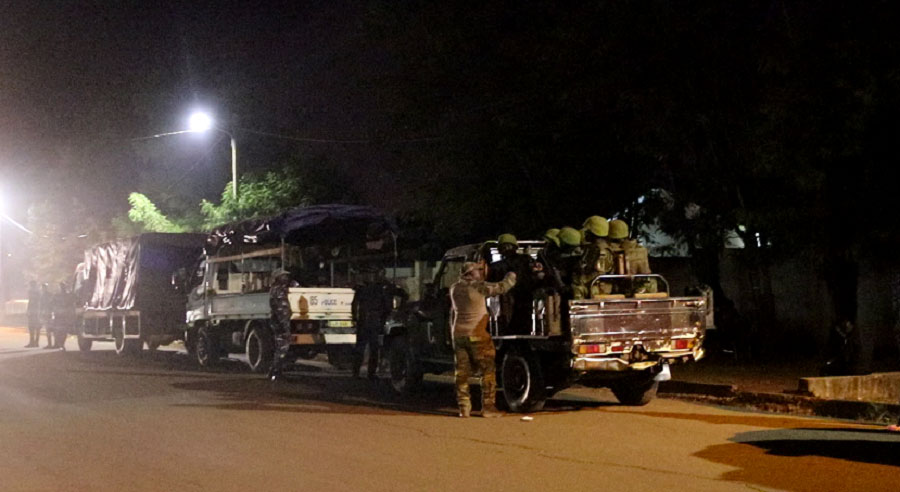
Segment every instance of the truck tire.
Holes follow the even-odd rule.
[[[349,346],[327,346],[326,351],[329,364],[340,370],[349,370],[352,366],[352,358],[353,356],[352,347],[348,345]]]
[[[543,408],[547,398],[547,392],[539,361],[535,355],[531,352],[512,349],[505,353],[502,360],[501,378],[505,403],[510,411],[523,413],[539,411]]]
[[[249,365],[252,372],[257,373],[265,373],[269,371],[273,362],[274,356],[274,341],[270,330],[257,325],[252,328],[247,336],[245,347]]]
[[[614,383],[610,388],[621,404],[632,406],[642,406],[647,404],[655,398],[659,382],[652,379],[641,379],[639,380],[627,380]]]
[[[146,343],[148,351],[152,352],[157,350],[161,345],[159,341],[157,340],[147,340]]]
[[[114,332],[115,351],[119,355],[125,356],[128,355],[135,355],[141,351],[143,343],[140,339],[129,339],[124,337],[124,334],[120,328]]]
[[[195,358],[201,367],[211,367],[216,365],[219,360],[221,352],[218,341],[209,331],[208,327],[202,327],[197,330],[195,353]]]
[[[186,351],[190,357],[196,357],[196,348],[197,330],[193,328],[187,328],[184,332],[184,346]]]
[[[422,383],[423,377],[422,369],[417,359],[407,338],[402,335],[393,339],[390,344],[388,353],[390,370],[390,382],[393,389],[397,394],[406,395],[414,392],[420,388]]]
[[[93,340],[88,338],[83,337],[83,336],[78,334],[77,339],[79,350],[83,352],[89,352],[91,349]]]

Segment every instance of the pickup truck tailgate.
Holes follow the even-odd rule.
[[[667,297],[648,299],[581,300],[571,302],[570,311],[573,336],[588,339],[607,342],[694,336],[702,337],[705,331],[706,305],[704,298],[686,297]]]
[[[349,288],[314,288],[292,287],[289,291],[288,296],[292,311],[292,319],[314,319],[347,320],[351,319],[352,315],[351,307],[354,296],[354,290]]]

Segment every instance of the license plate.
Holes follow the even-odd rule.
[[[328,327],[344,328],[348,328],[353,327],[353,321],[349,320],[340,320],[338,321],[328,321],[327,324]]]

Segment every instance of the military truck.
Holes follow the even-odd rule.
[[[76,300],[76,323],[72,331],[77,335],[79,350],[90,351],[94,342],[114,341],[117,354],[131,354],[140,352],[145,344],[151,350],[183,338],[185,293],[172,283],[172,277],[175,272],[191,264],[201,252],[206,238],[203,234],[173,234],[149,233],[130,238],[116,240],[91,247],[85,251],[83,262],[77,266],[72,289]]]
[[[609,275],[594,278],[593,283],[602,282],[612,286],[611,293],[584,300],[565,300],[554,323],[551,303],[547,293],[536,289],[527,326],[503,326],[500,319],[499,298],[488,298],[489,327],[497,352],[497,378],[507,407],[513,412],[529,412],[541,409],[547,399],[559,391],[575,383],[593,387],[609,387],[622,404],[643,406],[655,396],[659,381],[670,379],[669,364],[695,361],[702,358],[708,300],[703,297],[670,297],[667,281],[660,275]],[[388,321],[382,343],[388,352],[392,387],[399,393],[407,393],[419,388],[425,373],[440,373],[453,368],[449,289],[457,279],[465,261],[495,261],[501,259],[496,246],[467,245],[452,249],[445,254],[421,301],[408,304]],[[519,253],[532,256],[538,272],[549,267],[539,254],[544,242],[520,241]],[[654,283],[655,289],[636,288]]]
[[[344,205],[320,205],[289,210],[271,217],[248,220],[219,227],[208,235],[203,255],[185,283],[189,293],[186,314],[185,347],[201,366],[212,366],[223,356],[233,353],[246,353],[250,368],[256,372],[267,372],[274,357],[275,338],[270,326],[269,292],[273,271],[283,268],[289,271],[297,286],[289,288],[289,301],[292,309],[290,358],[311,358],[320,353],[326,353],[331,364],[341,368],[349,366],[356,337],[351,310],[357,271],[368,263],[380,263],[395,256],[393,228],[384,215],[371,207]]]

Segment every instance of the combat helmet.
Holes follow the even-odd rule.
[[[551,228],[546,231],[543,236],[544,239],[555,244],[558,248],[560,245],[560,241],[559,237],[560,229],[555,228]]]
[[[578,230],[574,228],[570,227],[564,227],[560,229],[558,238],[562,246],[577,247],[581,245],[582,241],[582,233]]]
[[[594,235],[598,237],[608,237],[610,225],[606,218],[599,216],[592,216],[585,220],[582,230],[591,232]]]
[[[499,236],[497,241],[499,245],[508,244],[512,245],[517,246],[517,238],[512,234],[508,233],[504,233]]]
[[[609,239],[626,239],[629,235],[628,226],[626,222],[622,220],[617,219],[610,222],[609,225]]]

